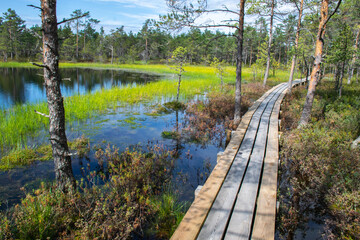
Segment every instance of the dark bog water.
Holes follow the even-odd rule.
[[[114,86],[126,86],[130,85],[135,86],[139,84],[146,84],[147,82],[159,79],[159,76],[142,73],[121,71],[119,70],[107,70],[85,69],[82,68],[78,69],[60,69],[61,78],[66,79],[62,81],[61,87],[62,95],[66,97],[77,94],[82,94],[97,91],[103,88],[110,88]],[[36,102],[46,100],[46,96],[45,89],[43,85],[42,69],[24,68],[0,68],[0,108],[7,108],[17,103]]]
[[[156,103],[142,104],[122,107],[95,118],[69,123],[66,127],[66,131],[69,141],[83,135],[90,138],[92,150],[86,157],[72,157],[72,164],[76,179],[82,178],[90,171],[100,171],[101,167],[95,158],[93,146],[98,145],[104,146],[108,144],[117,146],[121,151],[132,145],[139,144],[146,146],[150,142],[161,145],[170,150],[179,149],[179,156],[176,160],[173,172],[173,187],[177,189],[181,200],[193,201],[195,188],[205,182],[206,177],[215,165],[217,152],[224,150],[223,144],[216,142],[211,143],[204,146],[199,144],[163,138],[161,134],[163,131],[175,130],[176,124],[183,125],[184,112],[173,112],[156,116],[149,114],[153,109],[151,105]],[[0,200],[2,204],[0,209],[4,209],[20,201],[24,194],[21,188],[25,187],[28,191],[39,186],[42,181],[51,181],[55,179],[53,161],[44,162],[36,162],[29,166],[10,170],[5,172],[0,172]],[[143,74],[123,73],[109,70],[82,70],[70,69],[65,71],[69,77],[79,72],[83,72],[82,85],[72,82],[64,84],[63,89],[67,89],[67,84],[72,84],[76,87],[69,88],[68,95],[76,93],[77,86],[82,86],[83,92],[101,90],[101,86],[107,86],[110,82],[101,80],[101,76],[107,78],[112,75],[117,76],[118,80],[114,85],[125,84],[144,84],[147,80],[134,78],[144,76]],[[26,84],[22,91],[26,97],[24,101],[36,98],[27,88],[37,84],[37,94],[41,92],[41,84],[33,82],[28,83],[26,79],[29,75],[34,76],[38,71],[25,69],[9,69],[7,73],[10,79],[20,78],[13,81]],[[43,129],[39,136],[29,141],[36,144],[48,143],[47,129]],[[133,76],[126,82],[120,80],[120,74]],[[88,71],[97,76],[98,81],[87,80],[93,77],[85,71]],[[149,76],[144,78],[155,79]],[[17,73],[12,76],[10,72]],[[0,106],[4,107],[4,102]]]

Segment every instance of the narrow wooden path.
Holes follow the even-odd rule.
[[[279,122],[278,117],[282,100],[286,93],[288,83],[283,83],[272,88],[259,99],[254,104],[243,117],[241,122],[236,131],[232,133],[232,139],[223,154],[219,155],[218,162],[177,229],[171,239],[187,240],[196,239],[215,239],[274,239],[276,206],[277,175],[279,154],[278,143],[278,130]],[[294,87],[304,81],[298,80],[293,83]]]

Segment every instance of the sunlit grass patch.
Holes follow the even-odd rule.
[[[173,71],[168,65],[113,64],[81,63],[60,63],[61,68],[74,68],[78,67],[93,68],[112,68],[124,70],[141,71],[149,72],[157,74],[166,74],[162,80],[155,82],[151,82],[145,85],[118,87],[110,89],[104,89],[98,92],[66,97],[64,101],[66,118],[67,123],[74,121],[89,119],[106,113],[113,112],[120,106],[143,103],[159,104],[164,98],[171,100],[176,96],[177,88],[177,81]],[[35,113],[35,110],[47,114],[48,112],[46,101],[35,104],[30,104],[16,105],[8,109],[0,109],[0,147],[2,151],[12,149],[18,145],[26,145],[28,137],[36,137],[40,131],[48,128],[48,119]],[[181,86],[180,97],[181,102],[185,102],[196,95],[222,88],[220,80],[216,75],[214,67],[204,66],[191,66],[186,66]],[[234,66],[227,66],[225,69],[224,81],[226,85],[231,85],[233,90],[236,76]],[[250,68],[243,68],[243,83],[254,82],[251,77],[252,71]],[[8,63],[1,63],[0,67],[30,67],[33,65],[26,63],[22,63],[10,62]],[[278,70],[276,78],[271,77],[276,83],[282,81],[287,81],[287,71]],[[157,115],[158,113],[150,111],[149,115]],[[259,92],[255,87],[249,91]],[[256,92],[252,97],[257,97]],[[248,91],[245,87],[243,91]]]

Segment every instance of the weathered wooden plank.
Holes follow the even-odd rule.
[[[281,103],[287,91],[284,91],[280,96],[275,104],[271,115],[268,135],[268,139],[266,151],[266,155],[264,160],[263,177],[262,175],[261,186],[257,201],[257,205],[251,239],[262,240],[273,240],[275,233],[276,202],[278,165],[279,154],[278,133],[278,128],[277,123],[281,105]],[[292,84],[295,86],[301,83],[301,81],[297,80]]]
[[[198,239],[220,239],[223,235],[237,194],[243,174],[245,170],[252,148],[260,120],[260,118],[267,104],[279,89],[278,85],[268,96],[260,105],[257,109],[252,118],[244,138],[237,155],[234,161],[214,203],[199,234]]]
[[[255,111],[261,103],[276,87],[274,87],[268,91],[252,105],[247,112],[242,118],[242,120],[230,141],[222,156],[219,158],[218,163],[215,167],[207,180],[187,212],[176,230],[170,239],[176,240],[185,239],[190,240],[196,238],[214,201],[238,150],[250,121]]]
[[[274,239],[275,229],[276,200],[277,175],[278,169],[278,150],[278,127],[277,123],[280,104],[285,94],[284,92],[279,98],[274,107],[271,117],[268,136],[268,141],[266,151],[266,156],[264,162],[264,167],[260,191],[259,196],[257,202],[257,206],[254,225],[253,228],[252,239]]]
[[[229,240],[236,239],[249,239],[251,233],[251,229],[255,206],[260,180],[265,153],[270,116],[274,105],[277,99],[283,90],[281,87],[281,91],[277,92],[275,96],[269,101],[263,114],[261,120],[253,149],[245,175],[238,194],[228,226],[225,239]]]

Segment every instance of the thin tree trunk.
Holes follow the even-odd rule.
[[[78,45],[79,39],[78,34],[79,24],[77,19],[76,30],[76,58],[78,59],[79,52],[78,49]]]
[[[113,64],[114,52],[114,48],[115,47],[111,46],[111,64]]]
[[[353,75],[354,71],[354,67],[357,57],[356,53],[358,48],[359,39],[360,33],[360,29],[359,29],[356,36],[356,39],[354,47],[354,52],[352,61],[350,65],[350,69],[348,79],[347,84],[350,84],[351,83],[351,79]]]
[[[84,35],[83,39],[84,43],[83,52],[84,53],[83,60],[85,58],[86,44],[86,38],[85,29],[84,31]]]
[[[56,9],[56,0],[41,0],[42,16],[43,42],[43,51],[44,77],[49,113],[49,129],[50,139],[55,166],[55,174],[58,188],[65,191],[70,187],[75,187],[75,179],[73,175],[66,134],[65,133],[65,114],[62,95],[60,89],[59,63],[58,44]]]
[[[337,66],[339,65],[335,66],[334,79],[335,85],[334,87],[335,91],[338,91],[339,87],[339,66]]]
[[[271,52],[272,39],[273,35],[272,33],[274,12],[275,2],[275,0],[272,0],[271,9],[270,22],[269,39],[268,45],[267,62],[266,69],[265,71],[263,85],[264,86],[266,85],[269,73],[270,66]]]
[[[182,67],[183,65],[181,61],[180,65],[180,69],[178,77],[178,83],[177,94],[176,101],[179,102],[180,88],[181,83],[182,71]]]
[[[253,48],[252,44],[251,43],[250,54],[249,68],[250,66],[251,68],[252,62]]]
[[[148,40],[146,36],[145,43],[145,62],[147,65],[148,59]]]
[[[304,0],[301,0],[299,12],[299,16],[297,28],[295,42],[295,51],[294,55],[292,59],[292,63],[290,71],[289,81],[288,92],[291,93],[292,87],[293,78],[296,61],[297,54],[298,48],[298,44],[300,35],[301,23],[303,7],[303,4]]]
[[[360,69],[358,68],[357,68],[356,81],[357,85],[359,83],[358,78],[359,80],[359,71]]]
[[[339,91],[338,89],[339,96],[337,97],[341,98],[342,94],[343,80],[345,68],[345,62],[342,62],[342,65],[340,74],[339,85]]]
[[[247,0],[240,0],[240,8],[239,23],[239,27],[237,39],[238,43],[237,44],[237,52],[236,73],[236,82],[235,87],[236,85],[235,94],[235,107],[234,122],[235,124],[239,124],[241,119],[241,83],[242,79],[241,75],[242,71],[242,63],[243,41],[243,37],[244,17],[245,13],[244,11],[245,5],[245,1]]]

